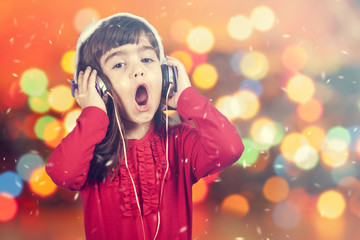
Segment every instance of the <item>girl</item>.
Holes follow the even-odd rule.
[[[84,214],[85,230],[87,240],[114,239],[191,239],[192,221],[192,185],[203,177],[216,172],[237,161],[244,149],[241,139],[236,130],[228,120],[210,104],[209,100],[198,93],[192,88],[184,66],[176,59],[164,55],[163,47],[157,32],[146,20],[129,14],[117,14],[89,25],[80,36],[78,42],[74,80],[77,85],[75,97],[82,110],[75,127],[53,152],[46,165],[47,173],[58,186],[80,192]],[[163,83],[165,77],[161,69],[164,64],[178,68],[177,91],[172,96],[170,87]],[[167,119],[164,115],[162,102],[177,110],[183,122],[168,128]],[[163,89],[166,97],[161,97]]]

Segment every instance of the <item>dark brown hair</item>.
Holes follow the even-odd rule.
[[[108,51],[114,48],[127,44],[138,44],[140,38],[143,34],[147,37],[151,45],[156,49],[157,56],[159,59],[159,46],[153,33],[147,25],[140,21],[130,17],[123,16],[119,17],[115,17],[103,23],[87,40],[78,51],[80,50],[78,67],[77,72],[84,71],[88,65],[97,71],[98,75],[103,81],[109,91],[113,93],[113,87],[107,76],[102,71],[100,63],[100,58]],[[106,105],[109,121],[109,123],[105,137],[101,142],[96,145],[93,153],[93,157],[90,163],[90,167],[87,178],[88,182],[101,182],[113,172],[116,174],[119,168],[120,164],[119,160],[123,154],[120,133],[117,125],[114,107],[118,107],[119,100],[116,94],[112,94],[114,101],[109,97]],[[155,123],[155,131],[162,134],[162,130],[165,123],[165,117],[160,104],[154,117]],[[125,128],[121,126],[122,130]]]

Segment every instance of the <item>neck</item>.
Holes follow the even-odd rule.
[[[124,122],[124,126],[126,134],[126,138],[129,139],[135,139],[139,140],[143,138],[151,127],[152,121],[144,123],[139,124],[125,120]]]

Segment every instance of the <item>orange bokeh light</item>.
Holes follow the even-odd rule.
[[[313,122],[318,120],[322,117],[323,111],[323,107],[322,103],[318,100],[314,98],[311,99],[305,103],[301,104],[298,105],[297,109],[297,113],[300,118],[306,122]]]
[[[320,127],[313,125],[314,126],[309,126],[305,128],[302,132],[302,134],[307,140],[310,146],[311,146],[318,151],[320,151],[322,146],[322,143],[325,138],[326,134],[324,130]]]
[[[205,200],[207,196],[209,190],[208,187],[207,183],[202,179],[201,178],[198,182],[193,185],[192,190],[192,199],[194,204],[199,203]]]
[[[31,174],[29,180],[29,185],[31,190],[36,194],[42,197],[47,197],[55,193],[57,189],[57,186],[55,185],[51,179],[47,174],[45,170],[45,166],[43,166],[36,168]]]
[[[241,217],[243,217],[247,215],[250,209],[250,206],[248,201],[244,196],[237,194],[233,194],[228,196],[223,200],[223,201],[221,205],[221,211],[227,213],[231,213]]]
[[[272,202],[277,203],[282,201],[288,196],[289,190],[289,186],[287,182],[284,178],[278,176],[274,176],[266,180],[266,181],[263,187],[263,193],[266,199],[267,199]]]

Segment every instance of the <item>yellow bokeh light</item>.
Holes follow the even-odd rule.
[[[64,136],[64,132],[63,127],[61,122],[57,120],[55,120],[50,122],[45,126],[43,134],[43,139],[46,144],[47,145],[53,148],[55,148],[61,141]]]
[[[298,74],[289,79],[289,80],[287,84],[286,89],[289,99],[297,103],[305,103],[310,100],[313,96],[315,92],[315,86],[313,80],[309,77],[305,75],[301,74]]]
[[[171,56],[177,59],[182,62],[185,67],[187,73],[189,74],[193,66],[193,60],[190,54],[189,53],[184,51],[179,50],[171,53],[170,56]]]
[[[275,123],[270,119],[266,117],[262,117],[254,121],[250,129],[250,134],[253,140],[261,144],[266,145],[272,145],[275,141],[277,129]]]
[[[191,29],[187,37],[187,44],[189,48],[190,49],[196,53],[200,53],[201,54],[209,52],[213,48],[215,40],[214,36],[211,30],[208,28],[204,26],[201,26]]]
[[[247,16],[241,15],[237,15],[232,17],[231,18],[229,22],[228,21],[227,29],[230,36],[235,39],[241,41],[247,39],[251,36],[253,30],[252,25],[250,20]]]
[[[323,107],[322,103],[318,100],[314,98],[313,98],[308,101],[302,104],[299,104],[296,110],[297,110],[297,113],[300,118],[301,119],[306,122],[313,122],[318,120],[322,117],[323,111]]]
[[[55,185],[51,179],[47,174],[45,170],[45,166],[43,166],[36,168],[31,174],[29,180],[29,185],[32,192],[42,197],[46,197],[52,195],[57,190],[57,186]]]
[[[346,204],[345,200],[343,196],[340,192],[333,190],[329,190],[324,192],[320,195],[320,196],[317,202],[317,209],[321,216],[330,219],[335,219],[341,216],[345,210]]]
[[[61,113],[71,109],[75,102],[75,100],[72,96],[70,87],[63,85],[59,85],[51,89],[48,99],[51,109]]]
[[[208,186],[204,179],[200,179],[199,181],[195,183],[192,187],[192,197],[193,203],[198,203],[203,201],[206,199],[208,192]]]
[[[75,65],[75,61],[76,51],[74,50],[73,50],[66,52],[63,56],[61,61],[61,65],[63,69],[66,73],[73,74],[74,74]]]
[[[305,49],[302,47],[298,45],[291,45],[287,47],[283,50],[282,57],[282,62],[285,67],[290,70],[297,71],[303,69],[306,65],[308,61],[308,55]]]
[[[325,138],[326,134],[324,130],[320,127],[316,126],[308,126],[302,131],[302,135],[306,138],[310,146],[311,146],[318,151],[320,151],[322,147],[322,144]]]
[[[241,72],[248,78],[256,80],[262,79],[268,72],[269,68],[269,65],[267,57],[262,53],[255,51],[254,52],[250,52],[245,54],[241,60],[240,65]]]
[[[265,6],[258,6],[260,7],[256,7],[252,12],[250,17],[252,25],[255,29],[262,31],[266,31],[270,30],[273,26],[275,22],[275,16],[273,12],[269,7]]]
[[[321,153],[323,163],[327,166],[332,167],[330,168],[335,168],[343,166],[347,161],[349,157],[349,150],[346,141],[342,139],[337,138],[333,138],[329,139],[325,138],[324,142],[322,146],[322,155]]]
[[[79,108],[75,108],[66,114],[64,118],[64,123],[63,123],[65,130],[65,135],[66,135],[72,131],[76,125],[76,121],[77,119],[80,115],[82,110]]]
[[[280,146],[280,150],[285,159],[289,161],[294,162],[294,157],[297,151],[301,146],[308,145],[308,141],[307,140],[304,136],[300,134],[295,132],[296,133],[291,133],[285,136]]]
[[[239,194],[233,194],[228,196],[223,200],[220,210],[225,213],[229,213],[234,214],[238,216],[243,217],[247,215],[250,209],[250,206],[248,200],[243,196]]]
[[[238,107],[239,109],[239,113],[237,117],[241,119],[246,120],[253,118],[258,112],[260,107],[260,103],[258,98],[256,94],[253,92],[248,90],[242,89],[244,90],[237,91],[234,95],[234,97],[237,103],[236,105],[233,105],[233,107]]]
[[[227,117],[229,121],[234,121],[240,113],[240,108],[235,98],[231,95],[224,95],[216,100],[215,105],[215,106],[223,115]]]
[[[183,19],[179,19],[172,23],[170,30],[170,35],[173,41],[182,44],[186,43],[186,40],[188,35],[190,31],[193,26],[191,22],[187,20]]]
[[[265,183],[263,187],[263,193],[266,199],[267,199],[272,202],[277,203],[282,201],[285,200],[289,193],[289,185],[286,180],[278,176],[273,176],[275,177],[268,178]]]
[[[192,80],[193,78],[194,85],[201,89],[206,90],[208,90],[212,88],[216,85],[218,78],[218,74],[216,69],[213,65],[206,63],[200,65],[196,67],[192,75]]]
[[[91,23],[100,19],[99,13],[95,9],[91,8],[83,8],[76,13],[74,20],[74,26],[77,32],[82,32],[87,25]]]

